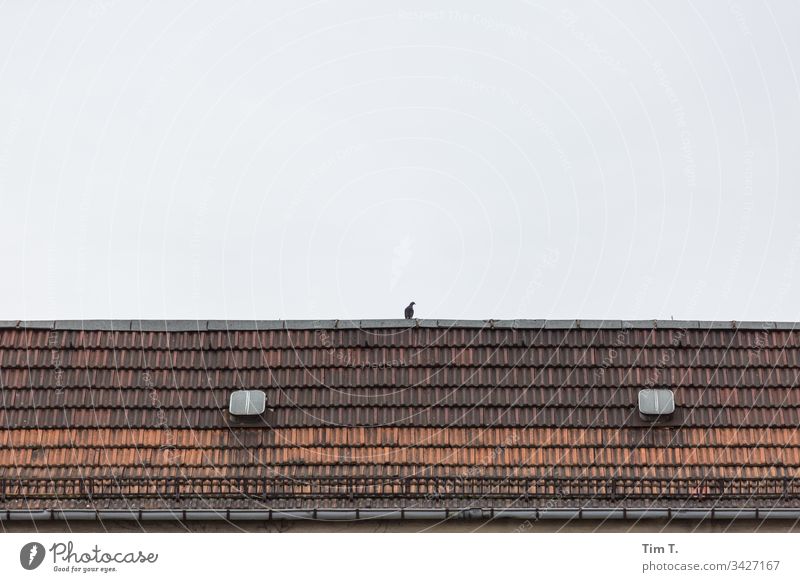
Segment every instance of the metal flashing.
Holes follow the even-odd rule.
[[[360,329],[454,328],[535,329],[668,329],[751,330],[800,330],[800,322],[793,322],[658,320],[559,320],[525,319],[499,320],[427,319],[303,320],[160,320],[89,319],[85,320],[0,320],[0,329],[37,329],[111,331],[149,331],[172,332],[263,330]]]
[[[30,329],[53,329],[55,324],[55,320],[42,320],[38,321],[19,321],[18,326],[19,328]]]

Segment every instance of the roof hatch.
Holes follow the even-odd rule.
[[[641,390],[638,394],[638,402],[640,414],[650,417],[657,416],[664,416],[673,414],[675,410],[674,394],[672,390],[664,388],[649,388]]]
[[[231,415],[239,417],[251,417],[260,415],[264,413],[266,406],[266,393],[260,390],[238,390],[231,394],[229,405],[229,411]]]

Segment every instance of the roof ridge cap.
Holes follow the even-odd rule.
[[[800,330],[800,322],[717,320],[681,320],[577,319],[448,319],[314,319],[300,320],[294,319],[256,320],[234,319],[152,319],[15,320],[0,321],[0,329],[25,329],[89,331],[160,331],[167,332],[273,330],[356,329],[441,328],[528,329],[657,329],[774,330]]]

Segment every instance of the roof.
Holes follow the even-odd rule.
[[[529,508],[800,507],[800,434],[800,324],[763,322],[529,320],[191,321],[104,320],[94,321],[0,322],[0,507],[7,509],[116,509]],[[269,408],[260,427],[234,425],[227,411],[229,394],[241,388],[264,390]],[[678,409],[672,422],[654,424],[639,417],[636,407],[639,389],[662,386],[673,388]]]

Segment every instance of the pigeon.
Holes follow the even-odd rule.
[[[412,301],[405,309],[405,319],[412,319],[414,314],[414,309],[413,307],[416,303]]]

